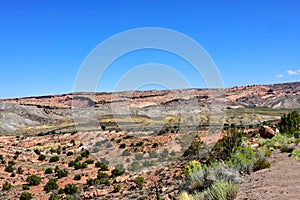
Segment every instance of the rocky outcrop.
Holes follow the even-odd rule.
[[[259,128],[259,133],[261,137],[266,138],[271,138],[273,137],[279,132],[277,128],[275,127],[271,127],[264,125],[265,126],[261,126],[260,130]]]

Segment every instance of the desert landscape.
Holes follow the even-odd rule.
[[[0,170],[1,199],[138,199],[221,199],[258,199],[262,197],[266,199],[298,199],[299,182],[300,178],[297,172],[299,165],[299,145],[298,132],[288,133],[277,133],[287,126],[281,126],[283,114],[296,113],[299,109],[300,82],[282,84],[245,86],[216,90],[200,89],[153,91],[136,91],[117,93],[82,93],[0,100],[1,110],[1,129],[0,152],[1,166]],[[212,190],[215,184],[225,182],[234,185],[229,192],[216,197]],[[80,112],[80,119],[85,118],[81,121],[72,120],[75,114]],[[211,107],[217,101],[217,112],[213,114]],[[130,107],[130,112],[126,114],[125,106]],[[90,123],[90,112],[95,119]],[[242,152],[250,157],[239,157]],[[277,132],[273,130],[269,127],[278,127]],[[298,113],[295,120],[300,120]],[[211,117],[217,113],[219,117]],[[212,95],[218,96],[212,100]]]
[[[50,0],[36,1],[9,0],[1,1],[0,13],[0,200],[229,200],[300,200],[300,194],[300,41],[300,2],[296,0],[282,1],[267,0],[237,1],[214,0],[210,1],[189,0],[181,1],[168,0],[130,1],[119,0],[107,1]]]

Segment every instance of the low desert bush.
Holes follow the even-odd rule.
[[[26,185],[22,185],[22,189],[25,190],[29,190],[30,188],[30,186],[25,184]]]
[[[95,165],[97,168],[101,168],[98,170],[104,171],[108,171],[108,165],[104,163],[97,161],[99,162],[95,163]]]
[[[14,170],[14,169],[13,165],[9,165],[5,167],[5,172],[13,172]]]
[[[236,151],[227,163],[227,164],[233,168],[236,168],[238,171],[249,174],[253,171],[253,167],[256,160],[256,153],[249,147],[238,147]]]
[[[289,144],[290,142],[289,137],[286,135],[279,134],[270,139],[262,139],[259,141],[261,145],[262,145],[268,148],[269,149],[279,149],[284,146]]]
[[[181,193],[178,197],[178,200],[205,200],[231,200],[235,199],[238,193],[238,185],[224,181],[218,181],[214,183],[210,187],[200,192],[196,192],[193,194],[189,194],[186,192],[185,191]]]
[[[209,189],[209,191],[207,191],[208,197],[209,200],[233,200],[237,196],[238,190],[238,185],[227,182],[222,181],[218,181],[213,184],[212,185]]]
[[[26,180],[28,182],[30,186],[36,186],[40,184],[41,180],[41,178],[40,177],[35,175],[33,175],[29,176]]]
[[[268,162],[266,158],[262,157],[261,157],[257,159],[254,164],[253,169],[254,172],[262,169],[268,168],[270,167],[270,163]]]
[[[59,169],[60,170],[57,170],[56,174],[57,178],[60,178],[67,177],[69,173],[68,170],[64,169],[63,170]]]
[[[52,157],[51,157],[49,162],[52,163],[50,162],[55,162],[59,161],[59,157],[58,156],[54,156]]]
[[[70,195],[77,193],[78,189],[76,185],[72,184],[67,184],[64,189],[65,194],[72,194]]]
[[[121,189],[121,185],[120,184],[116,184],[115,183],[113,192],[119,192]]]
[[[28,192],[23,192],[20,197],[20,200],[28,200],[32,199],[32,194]]]
[[[145,181],[144,182],[144,178],[142,176],[138,176],[138,177],[134,179],[134,181],[139,189],[142,189]]]
[[[52,190],[57,190],[58,188],[57,180],[55,179],[51,179],[53,178],[49,179],[49,181],[45,184],[44,188],[44,192],[45,190],[47,194],[48,193]]]
[[[74,180],[81,180],[81,175],[80,174],[76,174],[73,179]]]
[[[52,168],[47,168],[44,173],[46,174],[50,174],[54,172],[53,171]]]
[[[12,186],[11,183],[7,182],[4,182],[2,186],[2,190],[6,191],[11,189]]]
[[[290,147],[287,145],[285,145],[280,148],[281,152],[291,153],[294,149],[294,147]]]
[[[291,156],[291,157],[296,159],[299,160],[300,160],[300,150],[293,150]]]
[[[42,161],[46,159],[46,156],[42,154],[40,154],[38,158],[39,161]]]

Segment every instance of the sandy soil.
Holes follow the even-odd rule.
[[[259,199],[270,200],[300,200],[300,175],[299,171],[300,167],[300,161],[289,157],[289,153],[280,153],[280,151],[275,151],[269,159],[271,166],[270,168],[258,171],[244,178],[240,186],[240,191],[236,199],[241,200],[255,200]]]

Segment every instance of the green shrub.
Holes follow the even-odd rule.
[[[35,149],[34,152],[38,155],[42,154],[41,153],[39,149]]]
[[[131,154],[129,150],[124,150],[122,154],[122,156],[130,156]]]
[[[2,190],[6,191],[10,190],[12,186],[11,183],[7,182],[4,182],[2,186]]]
[[[209,200],[232,200],[236,198],[238,191],[238,185],[222,181],[218,181],[218,182],[213,183],[211,187],[209,188],[208,197]]]
[[[142,168],[142,166],[139,162],[135,161],[133,162],[128,166],[128,170],[133,172],[136,171],[137,171]]]
[[[85,163],[76,163],[74,166],[74,168],[75,170],[87,168],[87,164]]]
[[[16,164],[15,161],[10,160],[9,162],[8,160],[8,164],[11,165],[15,165]]]
[[[288,115],[284,114],[281,118],[281,120],[278,124],[278,125],[280,132],[285,133],[292,134],[297,131],[298,131],[298,126],[300,123],[300,116],[298,112],[299,111],[293,111],[287,114]]]
[[[46,159],[46,156],[42,154],[40,154],[38,158],[38,160],[42,161]]]
[[[232,155],[237,148],[241,146],[242,142],[242,133],[236,132],[234,128],[230,134],[228,135],[217,141],[217,142],[214,146],[211,151],[210,161],[217,160],[225,161],[230,159]]]
[[[82,157],[84,157],[88,158],[90,154],[91,153],[87,150],[84,150],[81,154]]]
[[[268,148],[271,149],[280,149],[280,148],[289,144],[289,140],[288,136],[279,134],[277,134],[277,135],[270,139],[261,140],[262,144],[263,145]]]
[[[28,192],[23,192],[20,197],[20,200],[31,200],[32,198],[32,194]]]
[[[262,153],[264,156],[269,157],[270,157],[272,152],[268,149],[266,148],[261,148],[263,149],[258,149],[258,152]]]
[[[44,192],[45,190],[47,194],[48,193],[52,190],[57,190],[58,188],[57,180],[55,179],[51,179],[53,178],[49,179],[49,181],[45,184],[44,188]]]
[[[22,189],[25,190],[29,190],[30,188],[30,186],[25,184],[26,185],[22,185]]]
[[[94,162],[94,160],[90,159],[87,160],[83,163],[89,164],[93,164]]]
[[[75,159],[75,162],[78,162],[82,160],[82,156],[81,155],[79,156]]]
[[[19,168],[18,166],[17,173],[19,174],[23,174],[24,171],[21,166]]]
[[[112,176],[114,178],[118,176],[120,176],[124,174],[124,171],[118,170],[119,169],[115,169],[113,170],[112,171],[111,177]]]
[[[120,184],[116,184],[115,183],[113,192],[119,192],[121,189],[121,185]]]
[[[56,173],[56,176],[59,178],[67,177],[68,175],[68,171],[65,169],[61,170],[60,168]]]
[[[205,173],[206,175],[205,169],[205,165],[204,167],[201,163],[194,161],[190,161],[192,162],[189,162],[185,169],[184,174],[185,174],[187,179],[187,183],[188,187],[192,190],[199,190],[205,187]]]
[[[296,159],[299,160],[300,160],[300,150],[293,150],[292,153],[291,157]]]
[[[249,147],[243,147],[245,148],[239,147],[232,157],[227,163],[230,166],[234,168],[237,168],[240,172],[244,172],[245,173],[250,174],[253,170],[254,163],[256,159],[256,155],[253,150]]]
[[[88,179],[87,181],[87,185],[92,186],[92,185],[96,185],[100,183],[99,179],[95,178],[96,179]]]
[[[253,169],[254,172],[262,169],[268,168],[270,167],[270,163],[265,159],[267,158],[258,158],[254,164]]]
[[[101,168],[98,170],[104,171],[108,171],[108,165],[104,163],[97,161],[99,162],[95,163],[95,165],[97,168]]]
[[[143,158],[143,154],[142,153],[139,153],[135,154],[135,159],[138,160],[142,160]]]
[[[60,200],[61,199],[59,195],[55,194],[51,194],[48,200]],[[63,191],[63,193],[64,193],[64,192]]]
[[[28,182],[30,186],[36,186],[40,184],[41,180],[41,178],[40,177],[35,175],[33,175],[29,176],[26,180]]]
[[[58,190],[58,194],[64,194],[64,190],[65,189],[61,188]]]
[[[126,148],[126,144],[124,143],[123,143],[119,145],[119,148],[122,149]]]
[[[73,161],[70,161],[68,164],[69,167],[74,167],[75,166],[77,162]]]
[[[59,166],[55,166],[54,170],[57,174],[58,170],[60,170]]]
[[[294,149],[293,147],[289,147],[288,145],[285,145],[280,148],[281,152],[291,153]]]
[[[108,177],[106,178],[109,178],[108,174],[104,173],[100,171],[98,171],[98,175],[97,178],[99,179]]]
[[[144,178],[142,176],[138,176],[138,177],[134,179],[134,181],[139,189],[142,189],[145,181],[144,182]]]
[[[81,180],[81,175],[80,174],[76,174],[73,179],[74,180]]]
[[[134,146],[139,147],[143,146],[144,142],[142,141],[139,142],[135,144],[137,145]]]
[[[77,186],[73,184],[67,184],[64,189],[65,194],[71,194],[71,195],[76,193],[78,190]]]
[[[73,151],[68,151],[67,154],[67,156],[70,156],[74,154]]]
[[[158,156],[157,152],[155,151],[151,151],[148,153],[150,158],[157,158]]]
[[[45,174],[49,174],[53,173],[53,172],[52,168],[48,168],[45,170]]]
[[[181,192],[177,198],[179,200],[197,200],[192,196],[194,195],[189,195],[186,191],[182,191],[184,192]],[[200,199],[205,199],[203,198],[197,198]]]
[[[54,156],[52,157],[51,157],[49,162],[52,163],[50,162],[55,162],[59,161],[59,157],[58,156]]]

